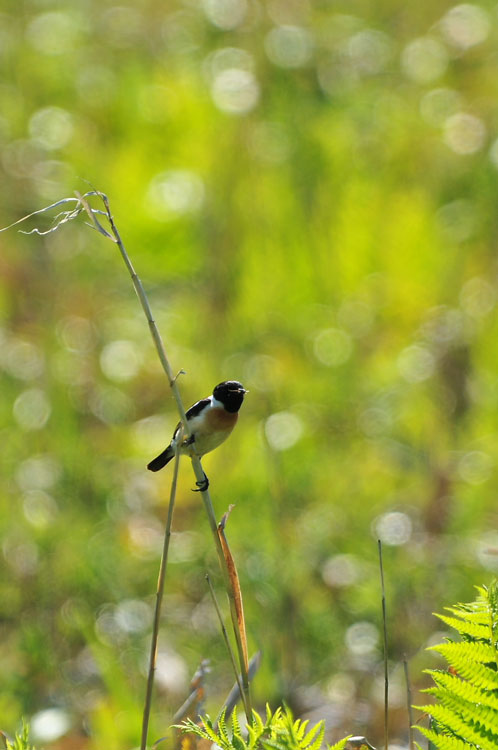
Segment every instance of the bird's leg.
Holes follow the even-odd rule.
[[[207,490],[209,486],[209,480],[204,471],[204,479],[196,482],[197,489],[193,489],[192,491],[197,492],[203,492]],[[190,446],[194,445],[195,441],[195,436],[193,433],[189,438],[184,441],[184,446]],[[191,456],[195,451],[193,448],[190,452]]]
[[[197,489],[191,490],[195,492],[199,491],[203,492],[207,490],[209,486],[209,480],[206,474],[203,471],[204,475],[204,479],[196,482]]]

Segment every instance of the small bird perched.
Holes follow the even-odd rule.
[[[191,446],[197,455],[201,456],[213,450],[226,440],[236,424],[238,417],[238,412],[242,404],[246,391],[240,382],[232,380],[222,382],[214,388],[212,396],[198,401],[186,411],[187,422],[190,430],[190,437],[183,439],[180,445],[181,433],[181,422],[177,425],[171,441],[167,448],[147,465],[148,470],[155,472],[163,468],[175,455],[179,447],[181,454],[188,454]],[[208,489],[207,477],[205,482],[200,484],[202,489]]]

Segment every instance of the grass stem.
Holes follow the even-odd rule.
[[[151,644],[145,702],[143,712],[141,742],[141,750],[146,750],[151,707],[155,672],[156,668],[158,636],[159,632],[161,612],[168,557],[170,539],[174,505],[176,494],[180,454],[178,453],[175,457],[168,510],[163,543],[163,547],[158,578]]]
[[[413,727],[414,723],[413,714],[412,703],[413,703],[411,686],[409,674],[408,662],[406,658],[403,661],[406,689],[407,704],[407,708],[409,724],[409,750],[414,750],[415,746],[414,739]]]
[[[385,750],[388,750],[389,742],[389,728],[388,724],[389,712],[389,685],[388,662],[388,654],[386,606],[384,576],[382,552],[382,543],[379,538],[378,542],[379,562],[381,583],[382,605],[383,637],[384,663],[384,742]]]
[[[213,602],[220,624],[224,641],[231,661],[235,676],[235,679],[239,689],[240,698],[244,703],[245,712],[248,713],[248,708],[245,704],[244,696],[245,696],[235,657],[222,616],[221,612],[212,583],[208,574],[206,574],[206,578],[210,591]]]

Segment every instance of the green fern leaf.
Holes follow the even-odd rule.
[[[254,750],[261,736],[260,732],[256,730],[251,726],[247,726],[248,734],[248,740],[247,744],[248,750]]]
[[[223,737],[220,733],[220,726],[224,720],[224,713],[223,713],[218,724],[218,732],[215,731],[213,725],[212,721],[208,715],[202,718],[202,728],[204,729],[204,733],[201,735],[206,739],[211,741],[224,748],[229,749],[229,743],[228,745],[223,741]]]
[[[241,737],[234,734],[233,733],[231,743],[234,750],[246,750],[247,748],[246,744],[245,743]]]
[[[191,733],[201,737],[205,737],[205,730],[196,724],[190,719],[189,719],[181,724],[177,725],[173,725],[174,728],[179,729],[183,733]]]
[[[281,706],[278,707],[272,717],[272,715],[269,707],[267,704],[267,725],[269,726],[272,724],[277,723],[281,720],[282,716],[283,710]]]
[[[445,610],[451,613],[456,616],[477,624],[486,625],[488,622],[488,613],[485,611],[467,611],[464,605],[457,605],[453,607],[445,607]]]
[[[491,668],[481,664],[472,664],[472,662],[462,662],[455,660],[452,665],[461,677],[470,681],[478,687],[488,690],[494,690],[498,689],[498,674]]]
[[[487,591],[487,593],[489,604],[491,611],[495,614],[495,620],[498,613],[498,586],[496,581],[491,584],[491,585]]]
[[[450,642],[429,648],[443,655],[448,662],[462,678],[467,679],[478,687],[490,690],[498,689],[498,671],[486,665],[494,662],[494,650],[492,646],[479,642],[465,642],[456,643]]]
[[[305,733],[306,728],[309,722],[309,720],[302,721],[298,719],[292,725],[293,734],[297,742],[301,743]]]
[[[232,736],[235,737],[242,739],[242,734],[240,724],[238,717],[236,707],[233,711],[231,719],[232,719]]]
[[[441,653],[451,664],[453,659],[460,659],[463,661],[472,661],[486,664],[494,661],[495,653],[493,646],[488,643],[477,642],[473,643],[466,642],[456,642],[450,641],[445,643],[429,647],[428,650],[433,650]]]
[[[323,721],[319,721],[306,735],[303,739],[301,746],[304,750],[319,750],[322,744],[325,731],[325,725]]]
[[[475,704],[488,706],[498,711],[498,695],[489,691],[483,690],[478,688],[467,681],[461,679],[457,676],[445,671],[429,670],[424,670],[426,673],[431,675],[438,688],[429,688],[422,691],[434,695],[439,695],[439,687],[465,700]]]
[[[12,741],[8,739],[1,733],[5,740],[7,750],[34,750],[34,747],[30,744],[29,739],[29,726],[25,723],[23,719],[21,732],[16,732],[14,740]]]
[[[460,717],[461,720],[468,726],[482,734],[485,733],[489,739],[495,739],[496,747],[498,747],[498,727],[496,711],[488,706],[482,705],[462,698],[449,690],[440,690],[436,695],[440,702],[440,704]]]
[[[333,745],[329,745],[327,746],[327,750],[344,750],[346,745],[348,741],[352,735],[349,735],[336,743]]]
[[[461,635],[466,635],[470,636],[474,639],[479,639],[485,641],[489,639],[491,634],[489,624],[480,624],[466,620],[468,619],[459,619],[454,617],[450,617],[440,614],[434,615],[443,622],[456,630]]]
[[[431,648],[443,656],[454,670],[450,672],[442,670],[425,670],[433,678],[434,685],[424,691],[437,699],[434,705],[420,707],[423,711],[428,712],[433,720],[430,729],[418,728],[437,750],[496,750],[498,746],[498,656],[495,633],[498,629],[498,583],[494,582],[489,588],[479,587],[476,601],[445,608],[451,615],[437,615],[441,621],[455,630],[463,640],[459,642],[450,641]]]
[[[217,744],[220,744],[224,747],[230,748],[231,743],[225,718],[225,709],[224,709],[218,721],[218,726],[217,731],[218,739],[216,740]],[[210,728],[214,730],[211,723]]]
[[[249,735],[253,735],[255,737],[259,737],[265,730],[265,726],[259,714],[253,708],[253,721],[251,726],[248,725],[247,728],[249,732]],[[268,704],[267,707],[267,725],[271,718],[271,710],[268,717]]]
[[[439,734],[432,730],[417,725],[417,729],[424,734],[429,741],[439,750],[473,750],[476,746],[470,743],[455,737]],[[422,750],[422,748],[416,742],[418,750]]]
[[[478,746],[481,750],[496,750],[497,746],[497,738],[493,741],[488,739],[485,733],[477,731],[457,713],[451,709],[438,704],[433,705],[417,706],[418,709],[431,715],[439,724],[448,729],[460,739],[465,738],[466,742],[471,742]]]
[[[271,712],[268,719],[268,711],[267,714],[267,720],[265,725],[257,712],[253,710],[253,725],[247,725],[248,737],[248,742],[247,744],[248,750],[254,750],[257,746],[263,734],[267,731],[272,719]]]
[[[292,744],[289,744],[281,742],[274,738],[270,738],[266,739],[262,739],[261,743],[263,747],[267,750],[289,750],[291,748],[296,747]]]

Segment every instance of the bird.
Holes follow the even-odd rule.
[[[194,452],[200,457],[213,450],[226,440],[237,423],[239,410],[248,391],[237,380],[227,380],[216,385],[211,396],[198,401],[186,411],[187,424],[190,431],[190,437],[182,438],[181,421],[176,427],[171,442],[159,455],[149,462],[147,469],[153,472],[157,472],[169,463],[180,449],[180,454],[188,454],[193,446]],[[196,482],[201,491],[207,489],[209,483],[206,476],[204,482]]]

